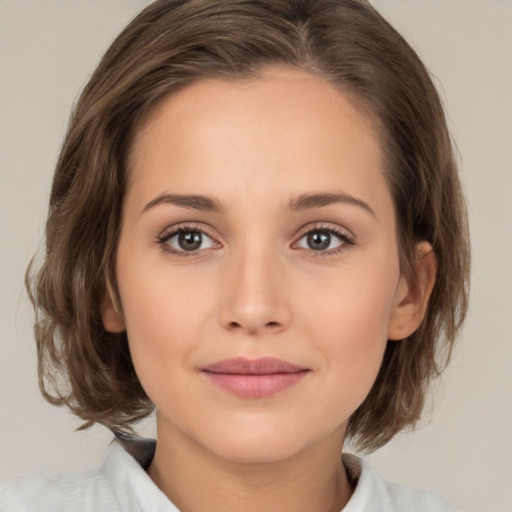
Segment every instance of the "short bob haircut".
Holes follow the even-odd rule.
[[[109,288],[116,298],[115,262],[131,146],[138,127],[165,96],[203,78],[242,80],[255,79],[264,68],[275,66],[299,68],[332,82],[375,122],[385,159],[385,175],[396,209],[401,271],[411,279],[416,262],[415,243],[425,240],[431,243],[438,260],[438,272],[426,316],[417,331],[407,339],[388,342],[380,372],[367,398],[350,418],[347,435],[361,450],[371,451],[387,443],[399,431],[414,426],[420,417],[430,382],[443,370],[450,357],[455,338],[466,313],[469,281],[469,243],[465,204],[443,108],[430,75],[412,48],[366,0],[158,0],[144,9],[115,40],[102,59],[75,106],[54,175],[47,222],[45,254],[37,270],[33,261],[27,272],[27,286],[36,311],[35,335],[37,340],[40,387],[45,398],[54,404],[67,406],[84,421],[83,429],[99,422],[119,435],[134,434],[133,426],[155,409],[139,382],[130,357],[126,333],[114,334],[104,330],[99,307]]]

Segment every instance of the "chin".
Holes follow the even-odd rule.
[[[274,463],[290,459],[300,451],[302,447],[289,442],[285,444],[282,439],[275,440],[256,442],[245,441],[240,443],[232,442],[227,445],[219,446],[215,447],[215,454],[219,457],[232,463],[243,464],[259,464]]]
[[[287,429],[285,425],[277,425],[253,424],[244,428],[239,425],[234,428],[220,429],[220,431],[210,430],[207,437],[203,438],[203,447],[220,458],[233,463],[248,464],[256,464],[273,463],[289,459],[297,455],[318,441],[312,436],[300,431]]]

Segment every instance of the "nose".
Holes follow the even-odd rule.
[[[249,335],[257,335],[277,333],[281,332],[287,328],[290,320],[290,310],[288,300],[289,288],[286,283],[286,274],[279,256],[269,249],[261,248],[251,250],[247,250],[235,255],[226,262],[228,268],[223,275],[221,290],[222,298],[219,319],[222,326],[231,331],[236,331]]]

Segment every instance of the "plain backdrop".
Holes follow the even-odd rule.
[[[470,314],[453,362],[433,395],[435,406],[427,411],[422,427],[414,433],[402,435],[368,458],[384,478],[416,488],[430,489],[465,512],[512,512],[512,199],[512,1],[506,0],[374,0],[374,5],[399,29],[421,56],[438,81],[460,153],[463,180],[469,201],[473,254],[473,279]],[[0,482],[19,474],[76,470],[97,466],[111,437],[103,428],[74,433],[79,423],[66,411],[49,406],[39,395],[36,373],[36,354],[31,329],[33,317],[23,286],[24,270],[33,252],[40,246],[52,173],[72,104],[107,46],[129,19],[148,2],[137,0],[0,0],[0,416]],[[144,433],[151,435],[153,427],[150,420],[143,427]]]

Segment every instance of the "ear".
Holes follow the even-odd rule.
[[[126,327],[123,316],[116,297],[117,297],[112,288],[108,279],[106,279],[106,290],[102,301],[100,305],[100,311],[104,327],[108,331],[114,333],[119,333],[125,331]]]
[[[404,339],[414,333],[421,323],[426,313],[429,299],[435,283],[437,268],[437,258],[430,243],[423,241],[416,245],[416,253],[417,257],[414,269],[414,278],[409,282],[403,275],[400,279],[396,292],[388,328],[388,339],[393,340],[399,340]]]

